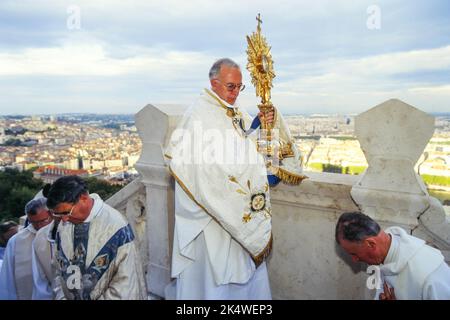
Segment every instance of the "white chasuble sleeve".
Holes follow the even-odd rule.
[[[214,105],[207,97],[203,97],[196,106],[190,108],[173,134],[165,155],[171,160],[169,166],[171,174],[191,199],[225,229],[251,256],[257,265],[261,263],[270,251],[272,242],[271,225],[271,212],[269,190],[267,179],[267,172],[263,158],[257,151],[254,142],[246,137],[240,128],[236,119],[227,115],[218,105]]]
[[[12,237],[9,240],[6,247],[3,263],[0,273],[0,300],[17,300],[17,294],[14,275],[15,273],[14,267],[15,265],[15,258],[14,254],[15,250],[15,242],[17,238],[17,234]]]
[[[47,278],[41,266],[36,254],[35,247],[36,241],[33,241],[32,248],[32,263],[33,285],[32,300],[53,300],[53,291]]]
[[[450,268],[445,261],[426,279],[423,292],[423,298],[426,300],[450,300]]]

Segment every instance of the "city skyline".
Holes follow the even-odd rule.
[[[35,116],[40,117],[45,117],[58,116],[62,117],[77,116],[86,116],[90,115],[95,116],[125,116],[134,117],[135,114],[131,113],[112,113],[104,112],[106,113],[96,112],[90,112],[76,113],[64,112],[60,113],[56,112],[57,113],[31,113],[27,114],[11,113],[0,114],[0,118],[11,117],[31,117]],[[358,113],[339,113],[331,112],[329,113],[284,113],[285,116],[303,116],[307,117],[316,116],[325,116],[329,117],[334,116],[339,117],[341,116],[354,117],[358,115]],[[450,111],[446,112],[430,112],[430,114],[436,117],[450,117]],[[257,115],[255,113],[249,115]]]
[[[444,0],[420,1],[351,1],[248,1],[244,2],[195,0],[191,1],[84,1],[16,1],[4,0],[0,5],[0,115],[13,114],[56,114],[63,113],[134,114],[147,104],[172,103],[190,105],[208,83],[207,74],[212,62],[224,56],[231,57],[242,66],[243,76],[247,89],[241,94],[240,103],[254,114],[258,102],[246,68],[246,36],[256,30],[256,14],[261,12],[263,32],[272,48],[276,76],[271,96],[274,103],[284,114],[336,114],[358,114],[391,98],[398,98],[426,112],[450,112],[450,3]]]
[[[9,168],[21,170],[39,168],[38,177],[50,175],[44,179],[55,179],[55,170],[88,170],[82,174],[101,178],[116,183],[135,177],[136,173],[134,165],[141,155],[141,139],[137,128],[134,124],[133,115],[112,115],[84,114],[60,116],[0,117],[0,172]],[[333,172],[349,174],[361,174],[367,167],[367,161],[354,130],[355,121],[352,116],[320,115],[291,115],[284,117],[294,140],[304,159],[303,165],[305,170]],[[435,128],[433,136],[427,145],[416,165],[428,186],[440,200],[448,200],[450,196],[450,170],[448,164],[450,152],[450,114],[443,117],[436,117]]]

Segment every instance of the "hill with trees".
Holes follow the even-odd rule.
[[[31,200],[35,195],[38,192],[43,188],[44,184],[42,180],[34,178],[32,171],[20,171],[13,169],[7,169],[0,173],[0,221],[13,220],[18,221],[19,217],[24,216],[24,208],[27,202]],[[120,190],[123,186],[112,185],[105,181],[94,177],[90,177],[85,179],[88,185],[88,189],[90,193],[97,193],[104,201]]]

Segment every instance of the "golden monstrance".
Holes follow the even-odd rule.
[[[257,30],[247,37],[247,41],[248,45],[247,50],[248,61],[247,68],[250,73],[252,83],[255,87],[257,96],[261,98],[261,102],[258,106],[259,110],[264,113],[274,110],[274,120],[270,125],[263,119],[261,126],[260,135],[257,141],[258,151],[264,155],[269,171],[286,183],[297,185],[307,177],[301,174],[302,170],[301,165],[302,165],[301,156],[295,146],[295,142],[291,137],[289,130],[282,116],[273,105],[271,101],[271,95],[272,81],[275,76],[272,56],[270,51],[271,49],[261,31],[261,25],[262,21],[259,13],[256,19],[258,20]],[[273,136],[274,129],[278,130],[278,134]]]

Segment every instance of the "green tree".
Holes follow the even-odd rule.
[[[97,193],[103,200],[107,200],[109,198],[121,189],[123,188],[123,186],[113,185],[112,185],[107,182],[103,180],[98,179],[94,177],[87,177],[89,178],[85,178],[90,193]]]
[[[422,177],[422,178],[426,184],[436,185],[445,186],[450,186],[450,177],[441,176],[437,176],[424,174],[420,176]]]
[[[24,210],[26,203],[32,199],[35,195],[38,192],[25,186],[19,187],[12,189],[8,197],[5,202],[5,206],[8,210],[5,212],[6,220],[10,219],[17,220],[25,214]]]
[[[18,218],[24,214],[24,207],[27,202],[32,199],[37,192],[42,188],[43,182],[39,179],[35,179],[31,171],[26,171],[20,172],[14,169],[7,169],[3,172],[0,172],[0,199],[3,199],[0,203],[0,221],[11,219],[18,221]]]
[[[31,200],[39,190],[41,190],[44,184],[42,180],[34,178],[31,170],[20,172],[14,169],[7,169],[3,172],[0,172],[0,199],[3,199],[0,203],[0,221],[10,220],[10,219],[18,221],[19,217],[24,216],[24,208],[27,202]],[[112,185],[105,181],[93,177],[85,178],[90,193],[97,193],[104,201],[120,190],[123,186]]]

